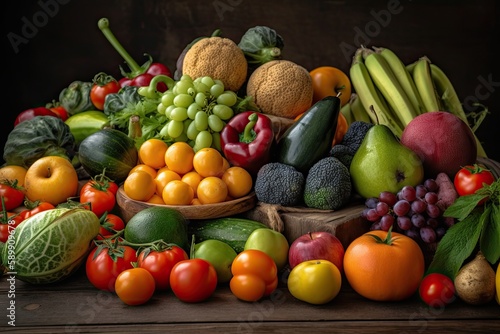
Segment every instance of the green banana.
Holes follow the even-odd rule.
[[[373,81],[377,88],[378,88],[390,107],[396,112],[396,116],[400,121],[404,127],[418,115],[417,112],[406,93],[400,84],[386,60],[382,55],[369,49],[364,49],[363,54],[364,62]]]
[[[433,78],[432,77],[430,64],[431,64],[430,60],[425,56],[417,60],[415,64],[412,72],[412,76],[418,91],[422,99],[425,108],[425,112],[439,111],[444,109],[442,105],[441,99],[437,93]]]
[[[359,48],[355,53],[350,69],[350,79],[356,93],[373,124],[383,124],[389,127],[394,134],[400,139],[403,129],[393,117],[387,103],[381,95],[371,78],[367,68],[364,63],[363,58],[363,48]],[[375,110],[376,114],[368,111],[373,109]]]
[[[386,60],[394,74],[396,78],[405,92],[417,113],[416,115],[424,113],[424,108],[422,99],[416,87],[412,77],[410,73],[400,58],[390,49],[382,47],[373,47],[376,53],[379,53]]]
[[[365,109],[362,103],[360,98],[356,94],[352,94],[351,97],[350,102],[349,102],[351,106],[351,113],[354,121],[361,121],[369,123],[373,123],[373,122],[368,113]]]
[[[350,101],[344,105],[340,110],[341,114],[342,113],[346,120],[348,125],[349,125],[353,122],[353,118],[351,105]]]

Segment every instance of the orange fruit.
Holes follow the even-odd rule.
[[[203,177],[218,176],[222,176],[224,169],[224,159],[222,155],[219,151],[214,148],[202,148],[196,152],[193,158],[193,166],[195,170]]]
[[[138,170],[128,175],[124,182],[124,191],[126,195],[132,199],[140,201],[147,201],[155,194],[156,186],[153,176],[147,172],[142,170]]]
[[[171,170],[181,175],[185,174],[193,169],[193,158],[195,154],[193,149],[188,143],[184,142],[175,142],[169,146],[164,155],[164,160],[167,167]]]
[[[190,185],[193,189],[194,193],[194,197],[197,197],[197,188],[200,182],[200,181],[204,178],[195,171],[190,171],[182,176],[181,180],[186,183]]]
[[[166,185],[168,183],[173,180],[181,180],[181,179],[180,175],[173,171],[168,169],[162,169],[162,170],[158,172],[154,180],[155,180],[156,185],[156,189],[155,193],[160,196],[162,196],[163,189]]]
[[[220,178],[214,176],[210,176],[202,179],[199,184],[197,190],[197,196],[202,204],[211,204],[223,202],[226,200],[228,193],[228,188],[225,182]]]
[[[129,175],[134,172],[140,170],[146,172],[152,176],[154,178],[155,178],[157,174],[157,170],[150,166],[145,164],[138,164],[132,168],[129,173]]]
[[[168,147],[168,144],[162,140],[153,138],[151,138],[142,143],[138,151],[139,158],[142,163],[147,165],[155,169],[161,168],[165,166],[165,158],[164,160],[165,153]]]
[[[236,199],[244,196],[248,194],[251,190],[253,185],[253,181],[252,177],[249,172],[245,169],[241,167],[236,166],[232,166],[227,169],[223,174],[221,179],[225,182],[228,188],[228,194],[231,198]]]
[[[155,193],[150,199],[145,202],[149,203],[154,204],[159,204],[163,205],[165,204],[161,196]]]
[[[180,180],[173,180],[166,184],[167,185],[163,188],[162,197],[166,205],[190,205],[194,197],[194,191],[190,185]]]

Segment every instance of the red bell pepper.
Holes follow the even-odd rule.
[[[47,116],[60,117],[55,113],[49,109],[45,107],[34,107],[36,108],[31,108],[23,111],[19,113],[15,120],[14,125],[15,126],[16,126],[20,123],[31,119],[37,116]]]
[[[123,78],[119,80],[121,87],[126,86],[148,86],[153,77],[160,74],[166,75],[172,77],[171,72],[168,67],[160,63],[153,63],[152,57],[148,54],[143,54],[149,58],[142,66],[139,66],[135,60],[130,55],[119,42],[112,32],[109,27],[109,20],[106,18],[101,18],[98,22],[98,26],[99,28],[110,43],[123,58],[132,72],[126,72],[120,65],[120,70]],[[159,83],[157,90],[163,92],[167,90],[167,86],[163,83]]]
[[[261,167],[270,161],[271,148],[274,138],[274,133],[271,119],[265,115],[258,112],[250,111],[245,111],[234,116],[226,125],[221,132],[221,144],[224,155],[230,164],[244,168],[251,174],[255,176]]]

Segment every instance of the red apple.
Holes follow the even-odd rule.
[[[345,250],[342,244],[338,238],[330,232],[322,231],[318,231],[316,232],[310,232],[299,237],[293,241],[289,248],[289,256],[288,254],[290,269],[292,269],[301,262],[309,260],[328,260],[337,266],[341,273],[343,272],[343,259]]]

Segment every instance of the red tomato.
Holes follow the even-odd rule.
[[[170,288],[170,276],[173,266],[181,261],[189,259],[188,254],[180,247],[175,245],[171,245],[166,248],[159,250],[145,249],[141,251],[138,257],[138,267],[148,270],[153,276],[155,280],[157,290],[166,290]]]
[[[145,303],[150,300],[154,293],[155,289],[155,281],[150,272],[142,268],[131,268],[121,272],[116,279],[115,284],[115,291],[119,298],[127,305],[140,305]]]
[[[15,214],[4,210],[0,214],[0,242],[1,242],[5,243],[7,240],[10,234],[12,234],[17,226],[22,220],[22,218],[17,218],[22,216],[19,214]]]
[[[19,125],[18,124],[31,119],[37,116],[47,116],[58,117],[58,115],[49,109],[44,107],[34,107],[36,108],[31,108],[23,111],[19,113],[15,120],[14,125],[15,126]]]
[[[90,94],[90,98],[95,107],[100,110],[104,110],[105,97],[109,94],[116,93],[120,90],[121,86],[113,77],[108,75],[104,73],[98,73],[94,79]]]
[[[67,110],[62,106],[60,105],[58,106],[54,106],[49,108],[52,112],[56,114],[61,120],[66,121],[69,117]]]
[[[432,273],[425,276],[421,282],[419,289],[419,294],[421,299],[428,305],[432,307],[441,308],[455,300],[455,289],[453,281],[447,276],[439,273]]]
[[[44,202],[36,201],[34,202],[29,203],[25,206],[28,208],[24,213],[23,215],[25,220],[30,217],[31,217],[40,212],[48,210],[55,209],[54,205],[48,202]]]
[[[101,226],[99,232],[98,239],[106,238],[111,237],[119,231],[123,230],[125,226],[123,219],[115,214],[108,213],[101,217]]]
[[[12,210],[22,205],[24,200],[25,194],[24,196],[23,188],[17,186],[17,182],[11,182],[6,180],[0,183],[0,210],[8,210],[6,211]]]
[[[99,218],[106,212],[110,212],[114,207],[116,203],[116,198],[114,193],[110,191],[107,185],[94,180],[90,180],[82,188],[80,192],[80,203],[85,204],[90,204],[91,211],[95,213]]]
[[[474,194],[475,192],[483,187],[483,184],[491,184],[495,181],[495,177],[489,170],[478,164],[475,164],[462,167],[455,176],[454,181],[454,185],[459,195],[462,196]],[[478,203],[478,205],[483,204],[486,200],[486,198]]]
[[[103,247],[105,248],[98,247],[94,248],[89,254],[86,261],[86,275],[90,282],[98,289],[113,292],[115,291],[115,281],[119,274],[124,270],[133,268],[132,263],[137,262],[136,251],[131,246],[119,245],[115,248]]]
[[[205,260],[198,258],[183,260],[173,266],[170,276],[170,286],[177,298],[184,302],[200,302],[209,298],[215,290],[217,285],[217,273],[212,264]]]

